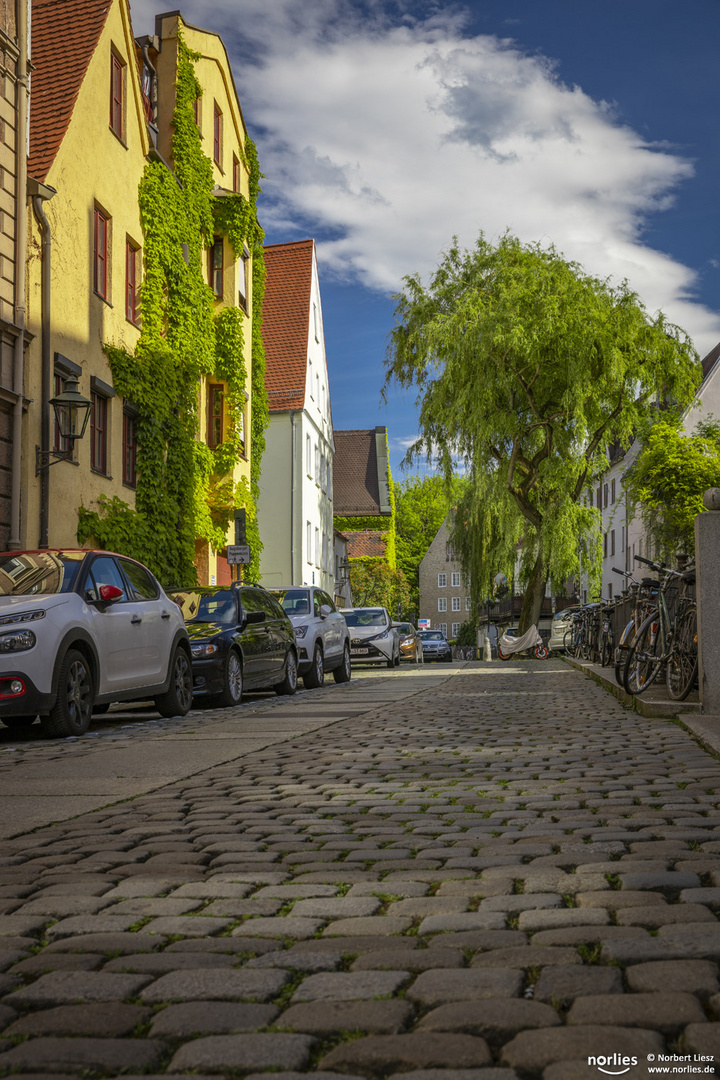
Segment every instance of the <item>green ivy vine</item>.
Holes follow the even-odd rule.
[[[140,293],[142,328],[134,355],[112,345],[105,345],[117,392],[137,406],[137,481],[135,509],[120,499],[99,497],[100,512],[79,508],[78,541],[83,544],[91,538],[102,547],[131,555],[148,565],[164,583],[186,586],[196,583],[195,541],[204,539],[217,551],[225,546],[228,528],[237,507],[245,507],[252,562],[245,574],[251,581],[259,576],[260,539],[256,511],[259,494],[259,476],[269,415],[264,379],[265,359],[260,326],[265,277],[262,233],[256,210],[261,175],[254,144],[248,138],[244,156],[250,179],[249,201],[238,193],[215,198],[211,160],[203,153],[193,107],[202,90],[193,69],[198,56],[189,51],[180,37],[172,146],[174,173],[161,160],[147,163],[138,192],[144,240],[144,276]],[[233,307],[214,312],[214,296],[202,273],[208,249],[216,233],[226,235],[237,259],[246,246],[252,258],[250,479],[234,483],[233,470],[244,454],[248,432],[243,433],[247,373],[244,357],[245,314]],[[213,450],[199,440],[198,380],[211,375],[224,383],[227,423],[223,443]]]

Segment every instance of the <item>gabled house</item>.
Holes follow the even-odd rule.
[[[385,560],[393,569],[396,565],[395,550],[395,519],[393,490],[389,464],[387,430],[383,425],[372,429],[356,429],[335,431],[335,472],[334,503],[335,525],[347,540],[347,555],[349,560]]]
[[[22,547],[75,546],[77,542],[116,549],[146,562],[165,583],[222,583],[232,578],[224,547],[234,539],[234,510],[242,504],[252,519],[263,427],[252,423],[253,370],[263,399],[261,338],[252,328],[259,315],[261,291],[253,288],[253,262],[262,259],[262,235],[254,212],[259,170],[239,104],[225,47],[218,35],[188,25],[177,11],[157,17],[154,35],[134,40],[128,0],[32,0],[33,62],[28,189],[33,207],[28,266],[28,328],[34,336],[26,363],[25,394],[31,399],[24,430]],[[85,437],[68,444],[54,423],[48,401],[72,378],[92,407]]]
[[[451,539],[451,518],[449,514],[441,525],[419,566],[419,618],[430,628],[442,631],[446,637],[455,639],[460,631],[461,625],[469,619],[474,621],[469,583],[463,575],[460,560],[456,558]]]
[[[260,567],[261,581],[267,587],[316,584],[333,596],[335,575],[333,513],[334,441],[315,244],[313,239],[265,246],[266,284],[263,312],[263,336],[266,360],[265,378],[270,414],[261,478],[258,510],[263,546]]]

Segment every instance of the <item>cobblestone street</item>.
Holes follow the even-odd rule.
[[[642,717],[626,709],[582,673],[555,660],[416,668],[256,705],[251,718],[259,734],[287,718],[288,734],[146,792],[0,842],[0,1075],[99,1077],[146,1075],[241,1076],[273,1071],[274,1080],[294,1080],[310,1070],[320,1078],[405,1076],[409,1080],[577,1080],[609,1074],[643,1078],[656,1069],[703,1076],[720,1056],[720,763],[676,721]],[[71,745],[34,743],[23,752],[51,766]],[[185,729],[218,722],[217,744],[234,719],[227,711],[184,720]],[[10,754],[0,760],[0,784],[14,773]],[[162,776],[163,739],[154,740],[154,766]],[[305,716],[303,734],[291,726]]]

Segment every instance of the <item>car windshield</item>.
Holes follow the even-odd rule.
[[[181,605],[186,623],[190,624],[205,623],[216,623],[226,626],[235,625],[237,621],[236,614],[237,609],[235,595],[229,589],[206,594],[195,593],[186,595]]]
[[[30,553],[16,552],[0,555],[0,595],[8,596],[50,594],[66,593],[72,591],[79,568],[86,555],[85,551],[71,552],[51,552],[45,551]]]
[[[351,627],[384,627],[387,623],[387,617],[384,609],[356,609],[352,611],[343,612],[347,625]]]
[[[410,624],[404,623],[406,624],[398,624],[397,627],[398,630],[401,635],[410,636],[410,635],[414,636],[415,632],[414,628]]]
[[[437,631],[421,631],[420,635],[423,641],[443,641],[444,638],[441,632]]]
[[[308,590],[298,589],[290,589],[286,590],[272,590],[273,595],[276,596],[284,610],[288,616],[301,615],[306,615],[310,613],[310,599]]]

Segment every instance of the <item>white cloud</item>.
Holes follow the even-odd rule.
[[[692,334],[702,354],[720,338],[720,315],[693,301],[696,271],[643,244],[643,226],[650,215],[669,209],[677,186],[692,175],[693,165],[666,147],[648,145],[640,135],[617,121],[610,106],[560,82],[549,59],[528,55],[509,40],[466,34],[462,9],[449,9],[423,21],[374,0],[361,7],[342,0],[242,0],[193,0],[183,8],[188,20],[222,32],[232,58],[243,109],[251,129],[260,130],[259,146],[266,182],[265,220],[299,233],[333,237],[318,244],[324,268],[378,290],[396,291],[405,273],[431,271],[453,234],[470,246],[480,230],[495,239],[508,229],[525,241],[550,242],[595,275],[627,278],[652,312],[660,308]],[[133,12],[135,20],[162,7],[157,0],[146,0]]]

